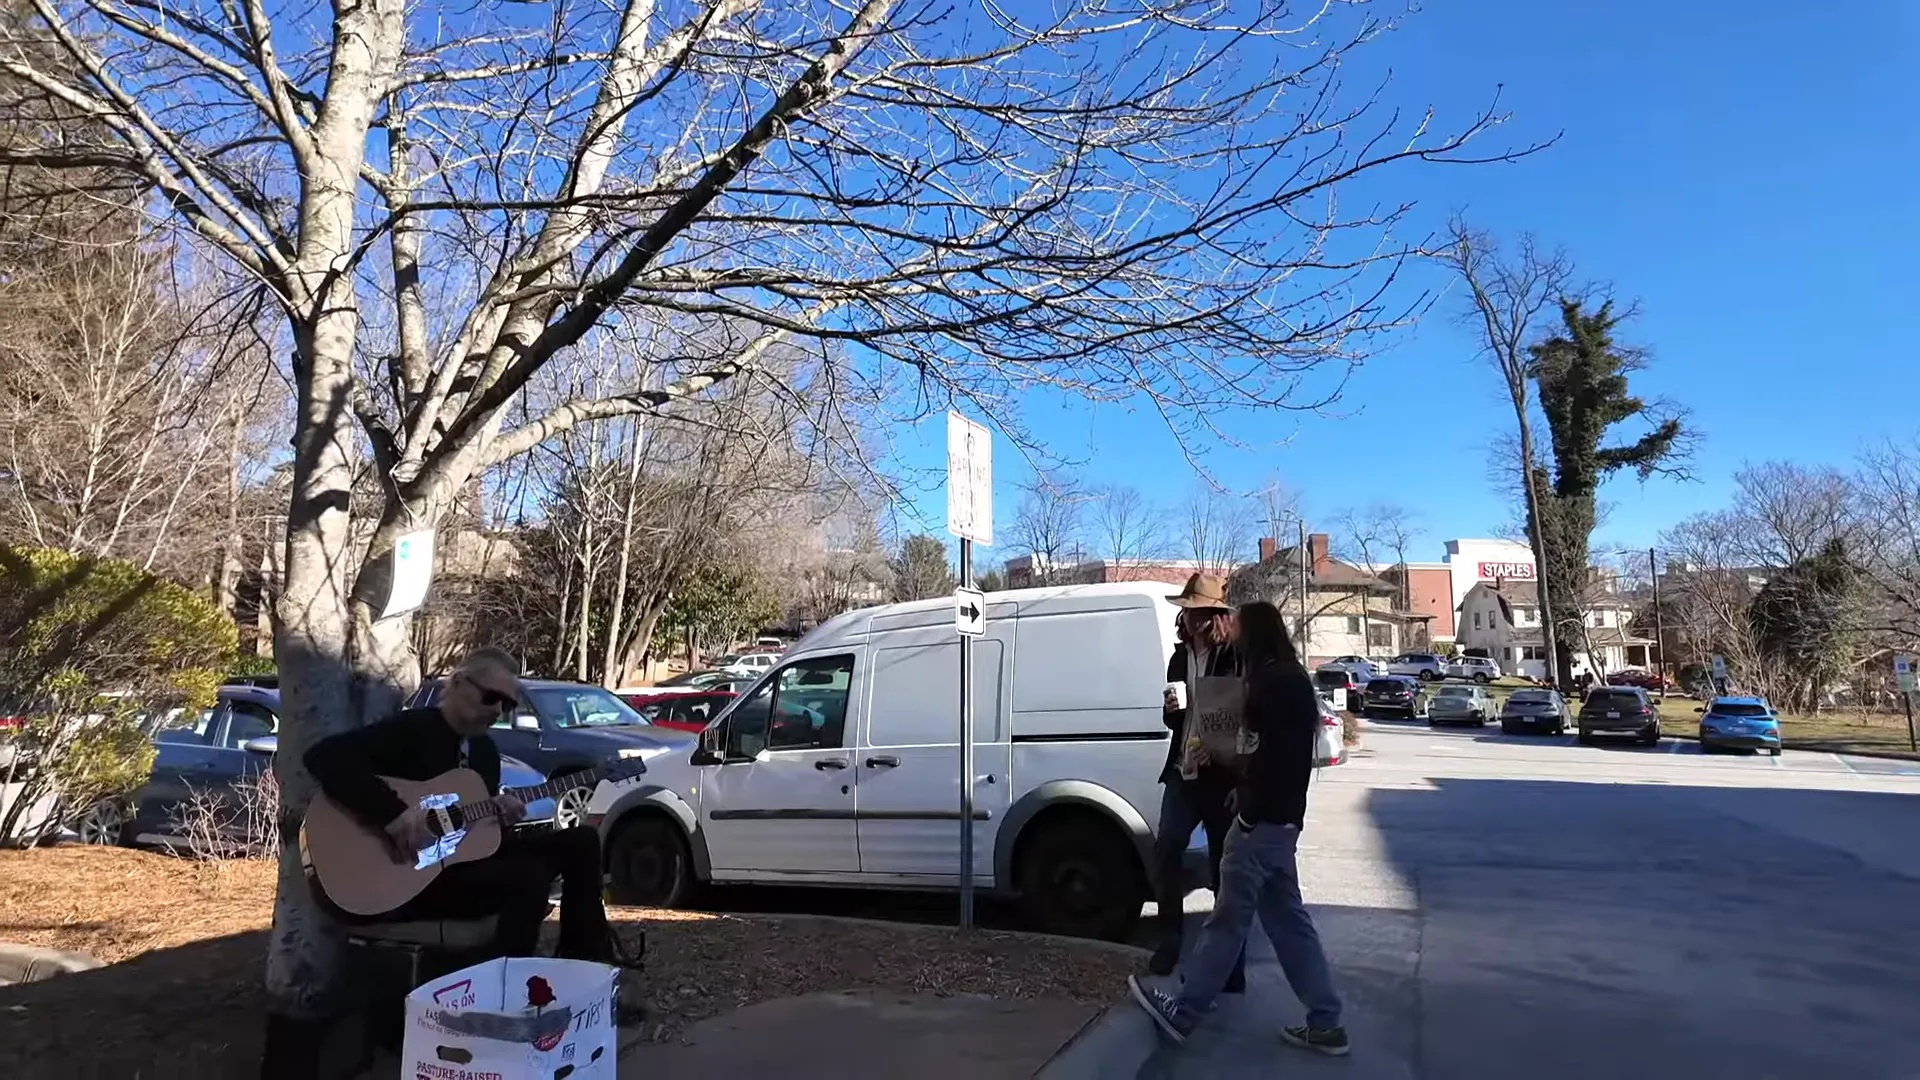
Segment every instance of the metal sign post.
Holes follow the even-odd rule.
[[[1909,654],[1897,654],[1894,663],[1897,685],[1902,697],[1909,734],[1910,752],[1920,752],[1920,740],[1916,740],[1912,706],[1912,697],[1915,690],[1915,681],[1912,658]]]
[[[948,418],[948,530],[959,539],[959,587],[955,595],[956,627],[959,637],[959,837],[960,929],[971,929],[974,919],[974,876],[973,872],[974,766],[972,680],[972,640],[984,631],[985,611],[984,596],[973,587],[972,546],[975,542],[992,545],[991,469],[991,436],[985,427],[950,411]]]

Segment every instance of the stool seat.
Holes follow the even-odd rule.
[[[490,915],[477,918],[444,919],[356,924],[350,927],[347,934],[349,942],[357,944],[407,946],[451,950],[470,950],[482,948],[494,940],[498,921],[497,916]]]

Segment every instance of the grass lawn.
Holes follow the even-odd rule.
[[[257,1076],[263,1017],[261,983],[274,886],[273,866],[262,862],[205,863],[135,850],[67,845],[34,851],[0,850],[0,940],[91,953],[107,967],[0,989],[0,1076],[8,1080],[96,1077],[204,1079]],[[608,912],[630,944],[646,932],[646,968],[637,981],[650,1013],[642,1040],[669,1041],[694,1022],[757,1002],[823,991],[868,989],[907,994],[969,994],[1016,1000],[1046,998],[1102,1005],[1114,999],[1140,961],[1131,951],[984,929],[963,936],[948,927],[861,923],[806,917],[614,908]]]

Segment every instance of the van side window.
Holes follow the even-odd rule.
[[[727,721],[727,757],[752,758],[762,751],[838,748],[843,744],[843,734],[854,664],[853,655],[808,658],[784,668],[732,711]]]

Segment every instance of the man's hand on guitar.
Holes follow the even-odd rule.
[[[502,794],[493,797],[491,801],[494,805],[498,816],[504,826],[512,826],[526,817],[526,806],[520,800],[511,795]]]
[[[390,841],[391,853],[396,863],[413,862],[419,850],[433,843],[436,838],[430,827],[427,811],[419,807],[411,807],[386,825],[386,834]]]

